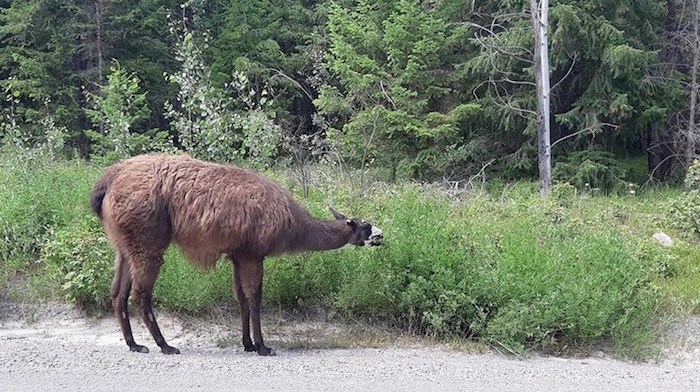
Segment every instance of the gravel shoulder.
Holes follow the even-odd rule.
[[[480,353],[459,351],[413,339],[387,339],[363,330],[363,341],[375,342],[376,348],[314,348],[313,337],[325,341],[318,347],[330,347],[328,336],[342,340],[355,333],[347,326],[309,321],[287,320],[278,314],[263,321],[268,342],[277,349],[277,357],[262,357],[244,352],[238,345],[238,329],[215,320],[185,319],[164,314],[157,316],[169,343],[181,349],[183,354],[175,356],[161,355],[139,319],[132,319],[136,340],[152,349],[150,354],[130,353],[124,344],[116,321],[111,317],[87,318],[72,308],[61,305],[46,305],[39,312],[10,304],[0,304],[0,391],[157,391],[262,390],[304,391],[317,390],[447,391],[454,390],[511,391],[533,390],[544,391],[618,391],[625,390],[666,391],[700,390],[700,318],[691,318],[670,334],[665,359],[654,363],[633,363],[612,359],[602,355],[584,358],[560,358],[536,356],[525,359],[504,356],[488,350]],[[301,338],[300,349],[286,343]],[[226,322],[236,319],[233,315]]]

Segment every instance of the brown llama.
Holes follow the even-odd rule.
[[[255,351],[260,355],[274,355],[274,351],[265,346],[261,332],[260,313],[262,295],[263,261],[266,256],[292,252],[336,249],[348,245],[381,245],[382,231],[361,220],[350,219],[331,209],[334,220],[318,221],[296,202],[289,192],[274,182],[255,172],[233,166],[208,163],[185,156],[143,155],[128,159],[108,167],[93,189],[91,196],[91,208],[101,219],[107,236],[116,252],[115,273],[111,288],[113,307],[125,340],[131,351],[147,353],[148,348],[134,342],[127,307],[128,299],[133,288],[132,298],[141,311],[141,316],[149,331],[164,354],[179,354],[180,350],[167,344],[161,333],[152,310],[152,292],[162,264],[164,252],[171,242],[178,244],[184,254],[194,265],[211,269],[223,254],[227,255],[234,265],[233,292],[239,302],[242,326],[242,341],[245,351]],[[253,324],[253,341],[250,336],[250,320]]]

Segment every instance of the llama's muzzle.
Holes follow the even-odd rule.
[[[381,230],[376,227],[373,226],[371,235],[369,237],[368,241],[368,245],[373,246],[378,246],[382,244],[383,240],[383,234]]]

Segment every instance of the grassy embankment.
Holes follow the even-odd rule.
[[[374,184],[365,196],[329,176],[319,178],[307,199],[299,198],[317,217],[328,217],[327,205],[377,224],[385,231],[385,246],[270,258],[266,263],[265,302],[283,307],[322,306],[346,317],[387,321],[406,330],[442,337],[472,337],[511,350],[530,348],[555,351],[568,347],[583,347],[609,340],[620,355],[645,356],[665,322],[681,312],[700,312],[700,252],[695,244],[682,241],[664,249],[649,238],[656,230],[667,230],[663,205],[681,192],[671,190],[642,192],[636,196],[589,196],[560,186],[549,199],[541,200],[532,184],[515,184],[504,189],[471,194],[458,200],[447,196],[443,190],[410,184]],[[107,307],[113,255],[102,233],[98,220],[88,211],[88,193],[102,170],[81,162],[48,162],[42,159],[26,160],[7,156],[0,163],[0,296],[21,301],[55,299],[72,301],[88,307]],[[176,249],[170,249],[154,295],[161,308],[195,312],[230,301],[231,266],[223,261],[212,273],[191,268]],[[30,280],[30,290],[16,290],[12,282],[20,278]],[[275,177],[299,195],[298,186],[278,173]]]

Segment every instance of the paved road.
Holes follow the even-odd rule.
[[[215,391],[219,390],[250,391],[457,391],[700,391],[700,351],[695,346],[680,357],[657,364],[630,363],[606,358],[569,359],[537,357],[522,360],[502,356],[496,353],[472,354],[431,347],[411,348],[394,347],[378,349],[278,350],[277,357],[262,357],[234,348],[218,348],[213,337],[179,327],[176,321],[166,319],[161,323],[166,335],[174,336],[170,341],[184,353],[177,356],[166,356],[159,353],[145,331],[134,322],[137,341],[147,344],[153,351],[149,354],[130,353],[121,340],[116,322],[110,319],[93,320],[60,313],[51,318],[28,324],[23,320],[0,318],[0,391]]]

